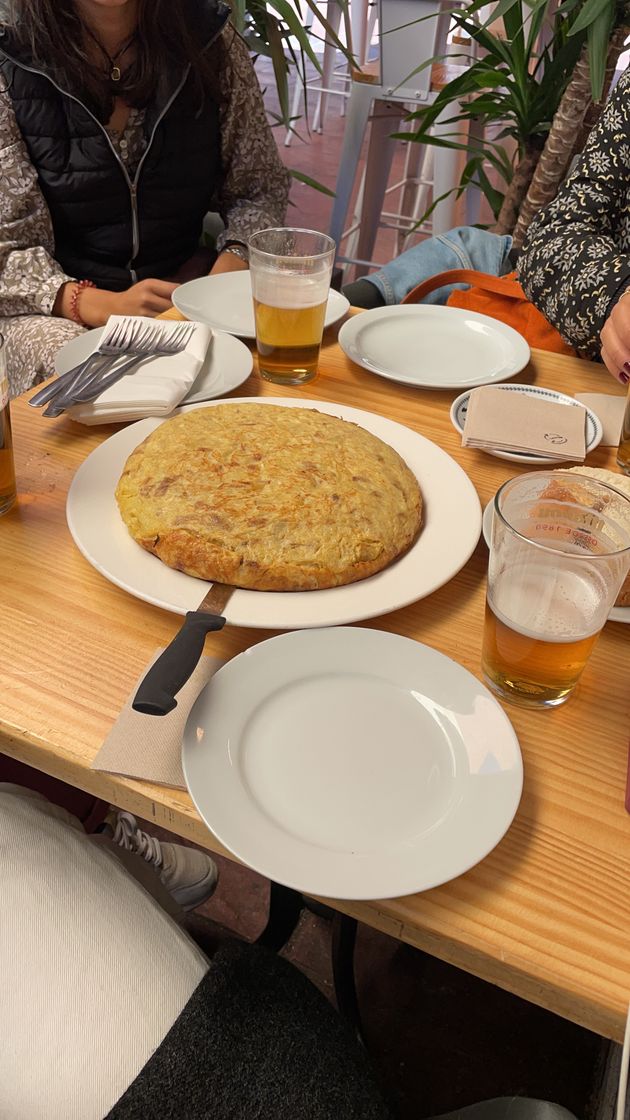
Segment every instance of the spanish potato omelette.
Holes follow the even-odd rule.
[[[422,498],[418,481],[397,452],[360,426],[312,409],[233,403],[188,411],[162,423],[130,454],[115,492],[122,518],[135,541],[168,565],[199,578],[257,590],[289,591],[327,588],[354,582],[382,570],[414,542],[422,523]]]

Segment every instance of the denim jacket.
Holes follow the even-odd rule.
[[[477,228],[464,226],[450,230],[444,234],[426,239],[410,249],[376,272],[363,278],[377,287],[387,305],[399,304],[409,291],[423,281],[443,271],[454,269],[471,269],[500,276],[512,270],[509,254],[513,242],[510,236],[498,235]],[[465,283],[443,287],[434,291],[425,298],[427,303],[444,304],[454,288],[466,288]]]

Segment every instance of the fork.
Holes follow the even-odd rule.
[[[137,352],[135,356],[110,372],[101,368],[82,386],[77,391],[73,391],[73,403],[84,403],[92,401],[108,388],[115,383],[133,366],[157,356],[167,356],[179,353],[186,348],[193,332],[194,324],[182,324],[160,340],[146,353]]]
[[[57,380],[61,385],[54,382],[29,402],[36,405],[50,402],[43,415],[49,417],[57,417],[74,403],[91,401],[131,371],[132,367],[156,356],[166,356],[179,353],[186,347],[194,330],[194,323],[181,323],[173,330],[165,331],[163,325],[142,323],[131,324],[123,323],[116,326],[109,341],[101,342],[99,349],[84,362]],[[119,358],[126,355],[126,360],[116,365]],[[95,358],[97,363],[90,365]]]
[[[106,327],[101,338],[98,348],[79,364],[52,381],[29,400],[29,404],[33,407],[41,406],[76,383],[94,367],[111,362],[112,358],[127,353],[134,352],[135,343],[146,324],[121,321],[110,330]]]

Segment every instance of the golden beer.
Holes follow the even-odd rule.
[[[605,621],[606,589],[592,571],[587,574],[574,567],[550,572],[533,563],[520,569],[516,580],[513,576],[498,586],[498,602],[489,595],[486,604],[482,666],[488,685],[502,696],[524,705],[555,706],[567,699],[579,679]]]
[[[316,373],[327,305],[327,299],[313,306],[277,306],[254,298],[256,337],[260,371],[263,376],[277,383],[299,384],[312,379]]]
[[[617,456],[617,463],[621,469],[625,474],[630,475],[630,393],[629,395],[624,416],[620,441]]]
[[[16,497],[16,484],[12,440],[9,398],[9,388],[6,370],[4,347],[2,336],[0,336],[0,515],[6,513],[14,504]]]

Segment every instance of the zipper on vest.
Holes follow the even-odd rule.
[[[137,275],[132,266],[139,252],[140,246],[138,209],[137,202],[137,195],[139,180],[143,165],[153,143],[157,128],[183,88],[189,76],[191,68],[190,63],[186,68],[180,82],[156,119],[145,149],[140,160],[132,183],[121,160],[120,162],[130,187],[132,214],[132,257],[127,266],[136,283]],[[226,13],[225,18],[219,28],[203,48],[204,52],[210,48],[222,32],[229,17]]]
[[[138,255],[140,247],[139,219],[137,197],[139,179],[143,165],[152,145],[158,127],[162,120],[181,91],[187,80],[190,72],[190,64],[185,70],[181,80],[157,118],[152,129],[147,145],[138,164],[133,182],[129,178],[127,170],[120,160],[129,185],[131,201],[132,231],[132,256],[127,266],[133,278],[133,283],[137,282],[137,273],[132,266]],[[214,37],[212,41],[218,36],[219,32]]]

